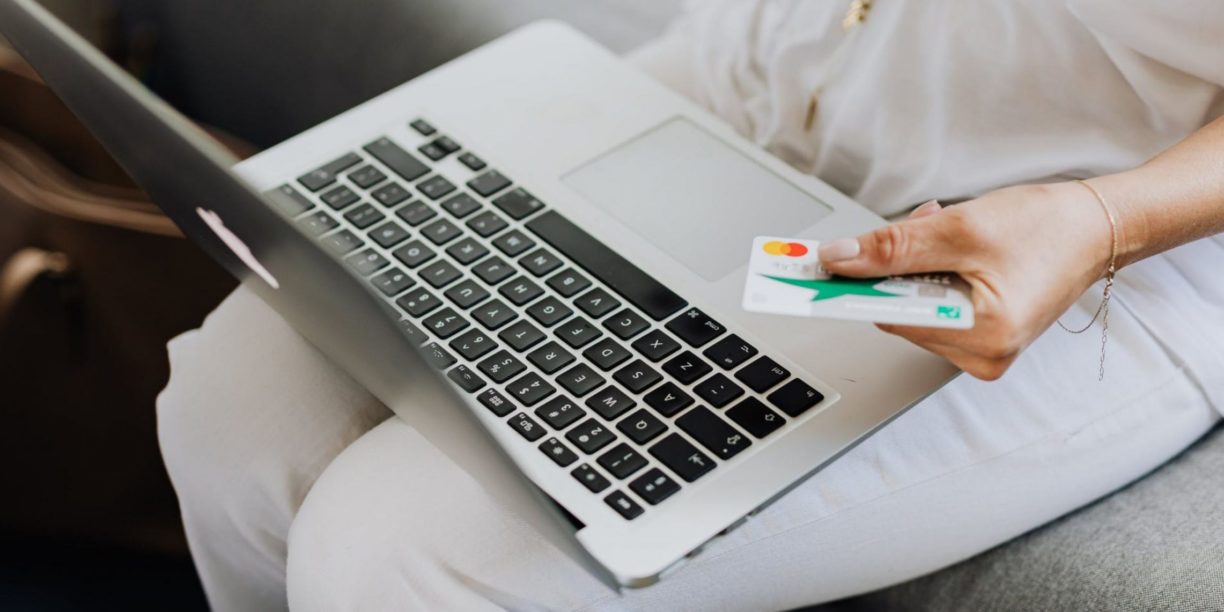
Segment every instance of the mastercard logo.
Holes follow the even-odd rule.
[[[798,257],[808,254],[808,249],[805,245],[795,242],[770,241],[763,245],[763,249],[767,254],[794,257]]]

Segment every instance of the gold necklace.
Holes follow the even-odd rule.
[[[856,34],[867,20],[873,5],[874,0],[853,0],[850,5],[841,23],[842,30],[846,33],[845,37],[834,51],[834,55],[826,74],[817,85],[810,90],[803,126],[805,131],[810,131],[814,127],[819,108],[819,100],[828,81],[839,74],[848,57],[848,51]]]

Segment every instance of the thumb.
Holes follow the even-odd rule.
[[[930,214],[884,226],[855,238],[842,238],[821,245],[818,251],[823,268],[834,274],[859,277],[872,277],[947,271],[956,271],[964,259],[964,254],[957,247],[962,242],[948,239],[955,223],[952,214]]]

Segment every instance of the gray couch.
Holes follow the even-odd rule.
[[[146,76],[149,83],[190,115],[262,145],[270,145],[527,21],[542,17],[565,19],[617,51],[625,51],[659,33],[680,3],[676,0],[362,0],[356,3],[342,0],[121,0],[123,25],[141,41],[155,41],[155,54]],[[1224,610],[1224,435],[1218,430],[1182,456],[1141,481],[1089,507],[959,565],[883,591],[816,608],[820,610],[966,610]]]

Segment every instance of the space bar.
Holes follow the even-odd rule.
[[[548,211],[526,224],[526,227],[655,320],[663,320],[686,306],[685,300],[563,217],[555,211]]]

